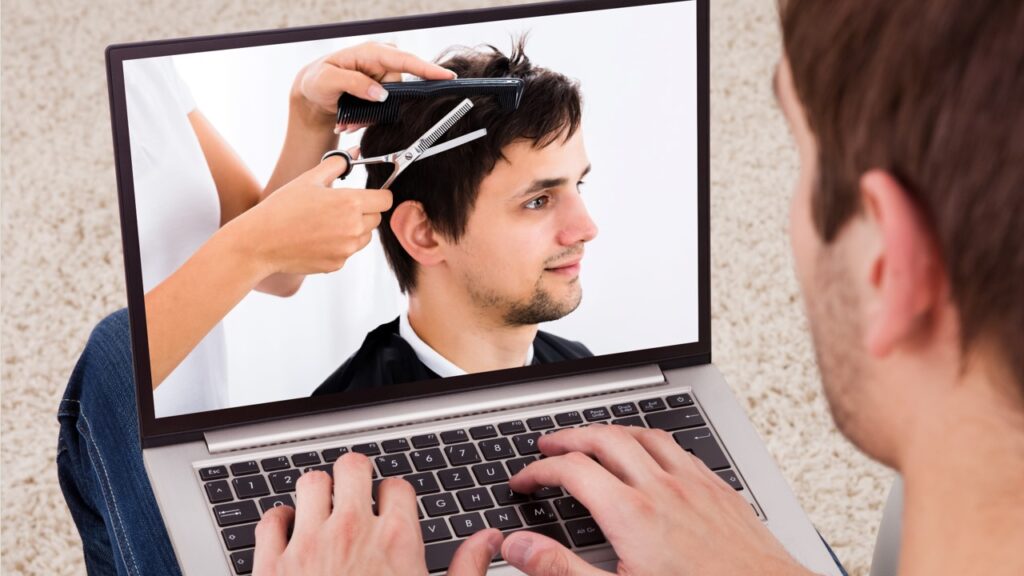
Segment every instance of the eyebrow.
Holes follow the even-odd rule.
[[[535,180],[525,189],[514,196],[516,199],[536,193],[545,189],[559,187],[567,184],[568,178],[550,178],[548,179],[541,179]],[[581,174],[580,178],[584,177],[592,170],[592,164],[588,164]]]

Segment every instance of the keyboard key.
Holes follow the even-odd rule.
[[[367,443],[355,445],[350,449],[354,452],[358,452],[367,456],[375,456],[380,454],[380,448],[376,442],[370,442],[372,443]]]
[[[492,438],[498,435],[497,431],[493,425],[486,425],[469,428],[469,432],[472,439],[477,440]]]
[[[487,489],[482,487],[459,491],[456,495],[465,512],[494,507],[494,503]]]
[[[685,394],[681,394],[668,397],[667,400],[669,407],[674,408],[692,405],[693,401],[692,397],[688,394],[684,393]]]
[[[215,517],[219,526],[224,527],[258,521],[260,516],[255,503],[250,500],[218,505],[213,507]]]
[[[200,478],[204,481],[226,478],[228,475],[227,467],[223,466],[214,466],[212,467],[207,467],[199,470]]]
[[[381,446],[385,453],[392,453],[406,451],[410,449],[409,442],[404,438],[400,438],[396,439],[386,440],[381,442]]]
[[[708,428],[700,428],[696,429],[680,431],[673,434],[674,439],[685,449],[691,452],[704,462],[706,466],[712,470],[718,470],[730,467],[729,463],[714,437]]]
[[[619,418],[636,415],[639,413],[637,406],[631,402],[622,403],[611,406],[611,411],[612,415]]]
[[[539,449],[536,444],[537,439],[540,437],[540,433],[532,432],[534,433],[523,434],[511,437],[520,455],[523,456],[539,453]]]
[[[725,470],[717,471],[716,474],[737,491],[743,490],[743,487],[739,480],[737,475],[733,470],[729,469],[730,470]]]
[[[398,453],[375,457],[375,460],[381,476],[391,476],[408,474],[412,472],[412,468],[407,457],[404,453]]]
[[[334,464],[322,464],[320,465],[310,466],[303,469],[302,472],[304,474],[311,471],[322,471],[328,474],[333,478],[333,472]]]
[[[403,477],[413,486],[417,496],[441,491],[440,487],[432,472],[425,472],[423,473],[411,474]]]
[[[328,463],[332,463],[336,461],[341,456],[349,451],[347,447],[339,447],[333,448],[326,449],[322,451],[322,457],[324,462]]]
[[[437,446],[440,444],[436,434],[430,433],[432,434],[421,435],[412,437],[411,440],[413,447],[419,449]]]
[[[528,502],[519,506],[519,510],[528,526],[541,524],[557,520],[555,513],[551,506],[548,502],[543,501],[539,502]]]
[[[459,466],[478,462],[482,459],[474,444],[467,442],[444,447],[444,450],[452,466]]]
[[[522,523],[519,518],[519,516],[514,507],[505,507],[486,511],[484,515],[490,527],[502,530],[521,527]]]
[[[562,528],[557,522],[552,524],[548,524],[526,528],[526,530],[547,536],[557,541],[567,548],[571,546],[571,545]],[[513,530],[504,534],[508,535],[519,530]]]
[[[222,537],[226,547],[230,551],[251,547],[255,546],[255,531],[256,523],[227,528],[222,531]]]
[[[209,502],[213,504],[226,502],[234,499],[226,480],[219,480],[207,483],[204,487],[208,497]]]
[[[626,426],[630,426],[645,427],[643,419],[639,416],[629,416],[631,417],[618,418],[611,421],[611,424]]]
[[[472,469],[478,483],[481,485],[491,484],[499,482],[504,482],[508,480],[508,476],[503,465],[498,461],[493,463],[486,463],[473,466]]]
[[[523,503],[529,501],[529,496],[512,491],[509,484],[501,484],[497,485],[491,486],[491,491],[496,501],[499,506],[505,506],[511,504]]]
[[[315,451],[308,452],[292,455],[292,462],[295,468],[301,468],[322,463],[319,454]]]
[[[606,540],[601,530],[593,518],[585,518],[566,522],[565,527],[574,543],[577,547],[581,547],[604,543]]]
[[[672,430],[702,426],[706,423],[695,406],[681,408],[664,412],[653,413],[646,416],[646,421],[651,428],[658,428],[671,431]]]
[[[412,452],[410,455],[417,471],[424,471],[442,468],[446,467],[446,463],[440,449],[435,448],[425,450]]]
[[[554,503],[556,509],[563,520],[568,520],[589,515],[589,511],[575,498],[571,496],[557,499]]]
[[[456,551],[464,540],[452,540],[448,541],[430,544],[425,546],[425,557],[428,572],[435,572],[447,570]]]
[[[300,475],[300,471],[295,469],[276,472],[269,474],[270,484],[276,494],[295,491],[295,484]]]
[[[607,409],[603,407],[597,407],[584,410],[583,413],[587,421],[590,422],[605,420],[609,419],[611,416]]]
[[[474,512],[450,517],[451,524],[457,536],[462,537],[467,537],[486,527],[482,517],[478,512]]]
[[[426,513],[431,517],[446,515],[458,512],[458,506],[453,495],[449,493],[442,493],[440,494],[425,496],[421,498]]]
[[[442,470],[437,473],[439,479],[446,490],[454,490],[468,487],[472,487],[474,483],[468,469],[464,467],[455,468]]]
[[[264,471],[268,472],[290,468],[290,460],[285,456],[265,459],[261,461],[261,465]]]
[[[660,398],[650,398],[652,399],[640,400],[639,405],[642,412],[651,412],[663,410],[666,408],[665,402]]]
[[[480,441],[478,445],[484,459],[490,461],[513,457],[515,453],[510,442],[507,438],[502,437],[493,439]]]
[[[254,549],[249,549],[231,554],[230,558],[235,574],[239,575],[250,574],[253,570],[253,565]]]
[[[557,424],[562,427],[578,424],[583,422],[583,418],[577,410],[569,412],[558,414],[555,417]]]
[[[509,471],[509,475],[513,476],[524,468],[530,463],[538,459],[536,456],[526,456],[528,457],[519,458],[512,460],[508,460],[506,463]]]
[[[287,494],[282,494],[280,495],[270,496],[259,499],[259,504],[262,511],[266,512],[272,508],[282,506],[286,506],[295,507],[292,497]]]
[[[498,425],[498,430],[504,435],[520,434],[521,433],[526,432],[526,427],[522,420],[515,420],[513,421],[505,422]]]
[[[238,463],[230,465],[231,474],[234,476],[240,476],[258,473],[260,471],[257,462],[254,460]]]
[[[446,444],[453,444],[465,442],[469,440],[465,430],[460,429],[458,430],[452,430],[440,433],[441,440]]]
[[[561,488],[556,486],[551,487],[543,487],[533,492],[531,496],[535,499],[539,500],[563,495]]]
[[[239,499],[244,499],[268,495],[270,491],[266,481],[263,476],[258,475],[232,479],[232,483],[235,491]]]
[[[420,523],[421,530],[424,543],[429,543],[437,541],[451,539],[452,535],[444,518],[422,520]]]
[[[531,431],[553,428],[555,427],[555,423],[550,416],[540,416],[538,417],[530,418],[526,420],[527,425]]]

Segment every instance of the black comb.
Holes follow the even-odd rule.
[[[337,122],[341,124],[382,124],[393,123],[397,121],[404,103],[411,101],[442,96],[461,96],[465,97],[485,95],[495,96],[503,111],[516,111],[520,102],[525,83],[521,78],[471,78],[439,81],[417,81],[386,83],[382,85],[390,94],[385,102],[373,102],[345,93],[339,98]]]

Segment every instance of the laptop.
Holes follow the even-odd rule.
[[[267,509],[294,503],[295,480],[310,470],[326,470],[346,451],[364,452],[375,464],[374,487],[385,477],[402,476],[416,488],[428,569],[443,574],[461,540],[483,527],[536,531],[557,539],[591,563],[615,571],[616,555],[585,507],[559,486],[519,495],[508,488],[508,478],[538,457],[537,437],[563,428],[601,423],[663,428],[743,496],[756,514],[802,564],[817,573],[838,574],[837,567],[712,360],[709,223],[709,9],[707,0],[587,0],[530,4],[256,32],[114,45],[106,53],[141,439],[146,469],[183,573],[243,575],[252,571],[255,525]],[[217,180],[192,166],[205,154],[187,126],[198,110],[262,187],[270,179],[287,130],[289,89],[304,64],[367,42],[390,43],[427,61],[443,62],[454,52],[509,55],[519,46],[531,64],[579,92],[582,107],[573,138],[521,150],[531,162],[496,162],[509,178],[590,172],[580,181],[511,206],[507,224],[486,226],[484,185],[478,187],[461,242],[496,251],[462,271],[477,282],[434,285],[432,301],[422,283],[404,291],[379,231],[337,271],[307,275],[293,294],[248,293],[154,391],[144,296],[190,258],[220,228]],[[419,368],[400,378],[362,370],[337,385],[338,372],[353,362],[376,333]],[[547,316],[505,315],[512,288],[536,281],[536,291],[566,289]],[[509,326],[528,335],[519,362],[467,369]],[[526,264],[551,256],[572,229],[573,265],[536,275]],[[483,315],[502,310],[502,327],[465,339],[466,314],[453,312],[460,305]],[[341,133],[336,148],[345,149],[386,133],[381,126]],[[486,127],[471,110],[439,142]],[[367,167],[358,167],[331,188],[364,188],[371,176]],[[458,276],[430,267],[416,260],[419,283]],[[457,156],[471,169],[484,145],[470,142]],[[517,115],[541,113],[526,104],[537,97],[527,83]],[[520,573],[497,558],[490,574]],[[492,298],[467,297],[491,281]],[[568,353],[550,355],[551,342]]]

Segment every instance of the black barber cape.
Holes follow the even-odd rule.
[[[348,359],[313,392],[313,396],[348,391],[369,389],[396,384],[439,378],[440,376],[425,366],[418,358],[413,349],[399,334],[399,318],[376,328],[367,335],[359,350]],[[533,343],[534,353],[532,364],[543,364],[565,360],[594,356],[584,345],[539,330]]]

